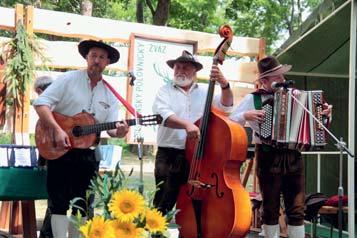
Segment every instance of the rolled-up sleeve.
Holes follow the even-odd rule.
[[[33,106],[37,106],[44,105],[51,107],[52,107],[58,103],[61,99],[63,95],[65,84],[66,86],[65,79],[60,78],[62,77],[60,75],[57,80],[56,80],[33,102]]]
[[[244,126],[246,123],[246,121],[244,117],[244,113],[249,110],[253,110],[254,108],[253,94],[247,94],[243,99],[239,105],[234,109],[230,116],[230,119],[237,122],[241,125]]]
[[[155,98],[152,109],[154,114],[160,114],[162,117],[163,118],[162,125],[164,125],[167,118],[175,114],[175,113],[171,107],[170,104],[170,97],[168,87],[165,86],[160,88]]]
[[[217,107],[226,113],[229,114],[231,113],[233,109],[233,105],[231,106],[226,106],[221,103],[221,95],[215,95],[213,99],[213,105]]]

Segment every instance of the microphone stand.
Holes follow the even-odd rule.
[[[140,169],[139,180],[140,182],[139,187],[139,191],[142,195],[144,190],[143,173],[143,145],[144,139],[141,133],[136,136],[135,140],[137,143],[137,152],[138,158],[140,162]],[[128,75],[130,78],[130,83],[129,83],[132,87],[133,89],[134,85],[134,82],[136,79],[135,75],[131,72],[129,72]],[[136,126],[140,125],[138,116],[137,111],[134,106],[135,111],[134,116],[135,116]]]
[[[338,201],[338,220],[339,238],[342,238],[342,234],[343,212],[342,207],[343,203],[343,199],[344,191],[342,182],[343,178],[343,152],[345,152],[354,159],[354,156],[351,151],[347,148],[346,144],[341,136],[340,140],[335,137],[330,130],[329,130],[310,112],[308,108],[307,108],[294,96],[292,90],[291,92],[291,96],[304,110],[306,112],[335,140],[336,143],[335,146],[339,149],[340,153],[339,162],[339,179],[338,196],[339,200]],[[288,90],[287,85],[283,90],[287,92]],[[354,224],[350,224],[348,225],[352,225]]]

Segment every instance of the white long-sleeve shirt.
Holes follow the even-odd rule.
[[[240,103],[233,111],[230,115],[230,119],[239,123],[241,125],[245,127],[246,123],[252,128],[253,132],[253,141],[251,142],[261,144],[261,140],[259,138],[255,133],[259,133],[259,124],[258,122],[250,121],[246,121],[245,116],[244,118],[244,113],[251,110],[256,110],[254,103],[254,98],[253,94],[247,94]],[[271,95],[262,95],[262,99],[263,103],[268,97],[271,97]]]
[[[188,92],[187,92],[172,84],[167,84],[160,88],[156,96],[153,106],[153,112],[159,114],[163,117],[163,121],[158,130],[157,137],[157,145],[160,147],[169,147],[179,149],[184,149],[186,140],[186,131],[183,129],[173,129],[164,126],[166,119],[172,115],[175,115],[183,119],[193,122],[197,121],[198,119],[202,117],[208,89],[208,85],[204,84],[194,84]],[[221,109],[226,112],[230,112],[232,108],[231,106],[227,107],[221,104],[220,99],[220,95],[215,95],[213,102],[213,105]]]
[[[110,122],[118,120],[118,101],[105,84],[100,80],[95,87],[91,89],[89,77],[86,70],[76,70],[67,72],[59,76],[34,102],[33,106],[44,105],[49,106],[53,111],[69,116],[73,116],[83,111],[94,114],[95,119],[100,123],[105,122]]]

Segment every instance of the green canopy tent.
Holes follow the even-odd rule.
[[[333,122],[330,129],[337,138],[348,138],[348,146],[354,155],[356,143],[355,136],[356,132],[355,115],[356,110],[355,106],[356,94],[355,96],[356,85],[355,81],[356,77],[356,26],[357,4],[357,0],[325,0],[307,19],[295,33],[281,46],[279,50],[275,53],[281,63],[294,65],[292,69],[287,75],[287,79],[295,80],[297,88],[309,90],[318,89],[322,89],[328,102],[334,105]],[[354,237],[355,231],[355,158],[349,157],[344,162],[344,167],[347,171],[347,175],[344,171],[344,183],[347,179],[348,202],[349,210],[348,215],[348,231],[349,237]],[[324,179],[322,187],[322,190],[337,194],[337,190],[339,177],[339,169],[338,155],[326,156],[325,165],[321,167],[321,174]],[[315,167],[308,164],[314,162],[307,160],[307,191],[317,186],[308,179],[316,180],[316,173],[308,171],[308,169]],[[328,142],[327,150],[339,150],[334,146],[335,141],[330,138]]]

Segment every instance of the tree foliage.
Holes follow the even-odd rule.
[[[285,37],[291,35],[293,31],[297,29],[301,23],[303,14],[310,11],[319,4],[323,0],[293,0],[289,1],[283,0],[233,0],[227,5],[225,18],[231,20],[235,33],[242,36],[257,37],[265,37],[267,44],[267,50],[270,51],[276,42]]]
[[[0,4],[1,6],[10,7],[14,7],[16,4],[33,5],[40,8],[46,9],[80,14],[81,12],[81,5],[84,0],[2,0]],[[116,19],[115,15],[122,16],[126,16],[120,11],[127,11],[132,1],[128,0],[90,0],[93,4],[93,11],[92,16],[97,17],[109,17],[107,16],[113,17]],[[135,10],[128,13],[135,15]],[[113,15],[113,9],[116,12]],[[134,18],[130,20],[135,20],[135,16]],[[133,6],[135,7],[135,3]]]
[[[267,53],[271,53],[275,47],[285,39],[292,34],[292,32],[298,28],[302,21],[303,15],[311,11],[323,0],[292,0],[288,1],[284,0],[194,0],[172,0],[168,19],[166,25],[182,29],[187,29],[199,31],[215,33],[220,25],[227,23],[231,25],[236,35],[250,37],[262,37],[266,39],[267,47]]]
[[[197,31],[212,32],[216,32],[219,25],[225,21],[223,17],[219,17],[216,10],[219,5],[219,0],[213,0],[209,1],[205,0],[197,0],[193,1],[189,0],[180,0],[178,1],[173,1],[172,6],[170,10],[170,17],[167,25],[178,28],[183,29],[188,29]],[[218,12],[221,10],[219,8]]]
[[[133,22],[140,22],[150,24],[171,26],[181,29],[187,29],[206,32],[216,32],[220,25],[226,23],[230,24],[234,28],[235,35],[251,37],[264,37],[266,40],[268,53],[295,30],[296,30],[301,23],[303,15],[310,11],[324,0],[212,0],[108,0],[90,0],[93,4],[93,16]],[[32,4],[42,8],[80,14],[82,0],[2,0],[0,5],[13,7],[15,3]]]

